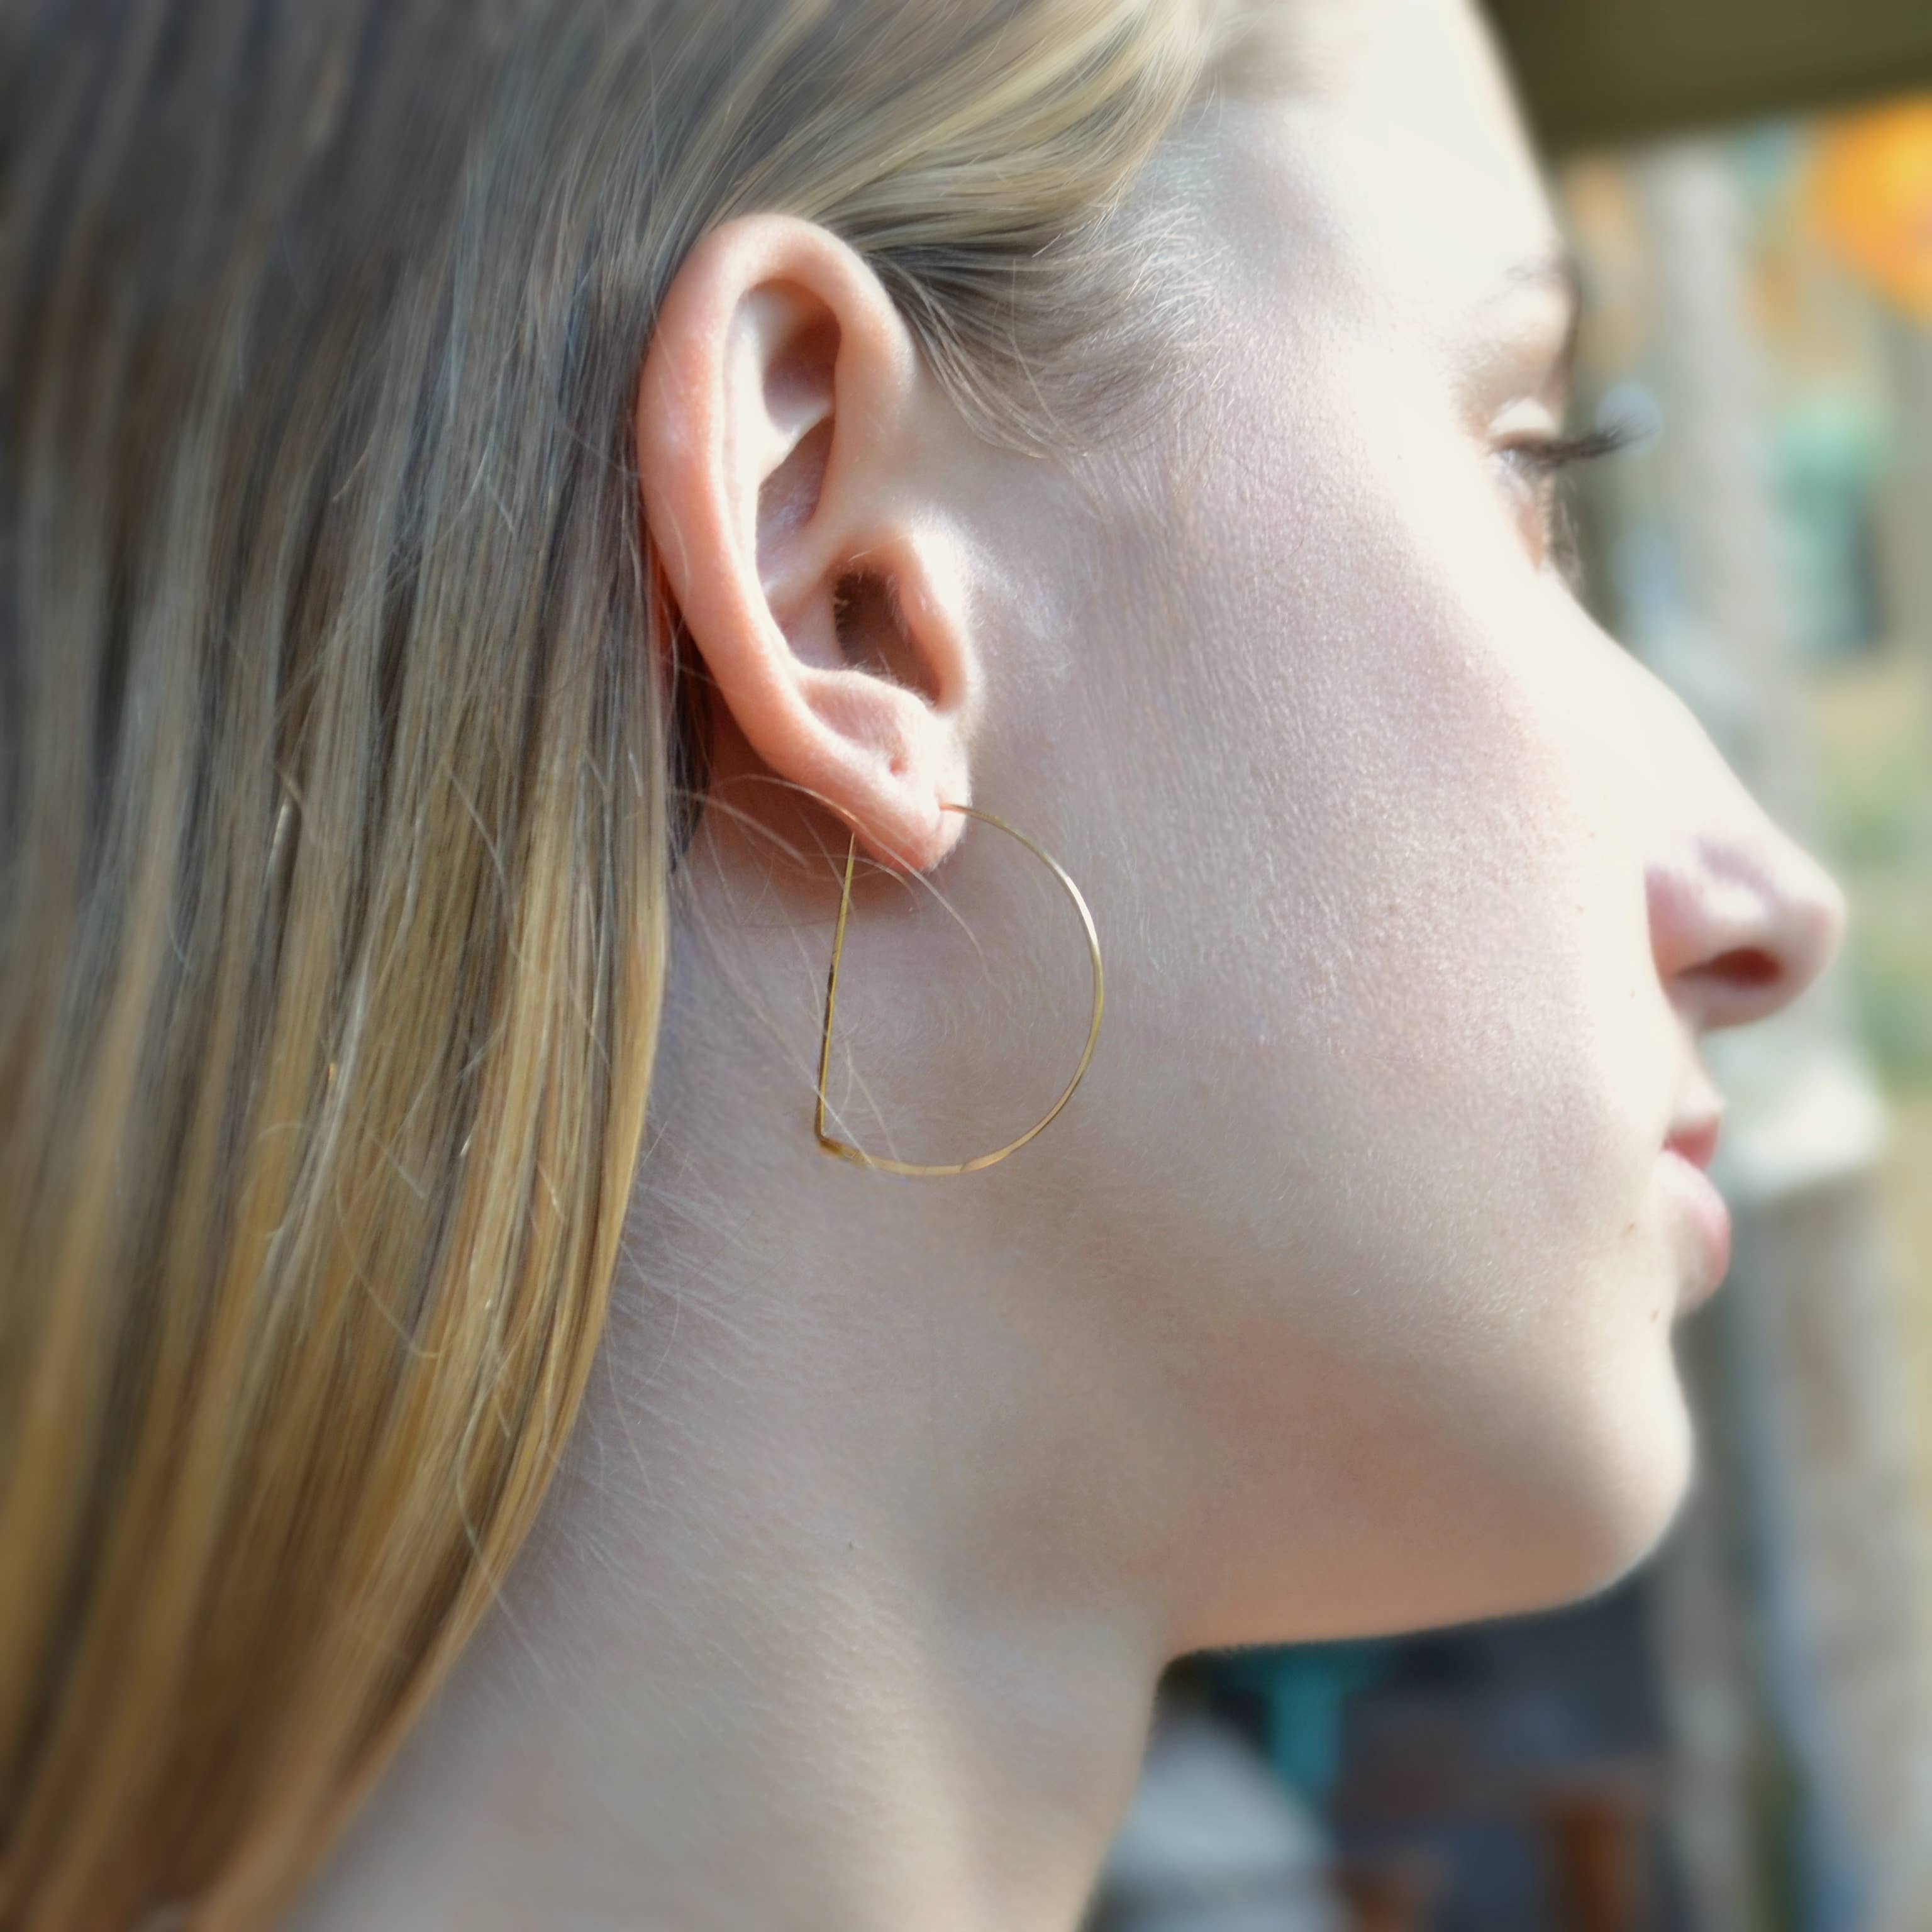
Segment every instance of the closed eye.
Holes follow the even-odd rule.
[[[1614,422],[1574,436],[1522,436],[1504,443],[1496,452],[1511,472],[1527,544],[1538,568],[1552,561],[1574,592],[1580,589],[1580,564],[1576,550],[1574,523],[1559,485],[1564,474],[1580,465],[1617,452],[1637,440],[1641,431],[1634,424]]]

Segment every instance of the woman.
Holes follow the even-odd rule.
[[[0,1922],[20,1927],[1066,1927],[1131,1788],[1156,1675],[1192,1647],[1382,1630],[1549,1604],[1602,1586],[1653,1546],[1684,1490],[1690,1453],[1670,1329],[1724,1268],[1723,1214],[1702,1177],[1718,1117],[1696,1036],[1781,1006],[1822,970],[1843,926],[1837,889],[1759,813],[1683,709],[1580,611],[1556,552],[1552,476],[1596,446],[1563,436],[1574,284],[1486,40],[1462,0],[8,0],[4,384],[5,1291],[0,1301]]]

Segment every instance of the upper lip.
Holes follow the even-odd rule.
[[[1700,1169],[1708,1168],[1718,1144],[1723,1116],[1722,1107],[1675,1123],[1665,1143],[1666,1150],[1673,1151]]]

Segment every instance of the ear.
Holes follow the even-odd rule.
[[[962,558],[941,500],[952,416],[884,285],[856,253],[820,226],[789,217],[762,214],[735,219],[704,236],[681,266],[663,306],[640,384],[637,436],[646,524],[672,595],[720,698],[752,750],[775,773],[816,796],[849,825],[875,858],[921,870],[937,862],[957,840],[964,819],[940,806],[970,802],[968,736],[980,679],[966,631]]]

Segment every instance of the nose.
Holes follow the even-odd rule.
[[[1674,1001],[1700,1030],[1741,1025],[1764,1018],[1790,1003],[1822,974],[1842,941],[1847,914],[1843,890],[1822,866],[1767,820],[1749,842],[1702,836],[1650,868],[1646,882],[1652,932],[1659,972]]]
[[[1844,891],[1827,869],[1771,819],[1726,764],[1700,728],[1690,724],[1695,738],[1685,811],[1647,861],[1646,889],[1656,967],[1673,1002],[1698,1030],[1742,1025],[1764,1018],[1790,1003],[1823,974],[1843,941],[1848,913]]]

